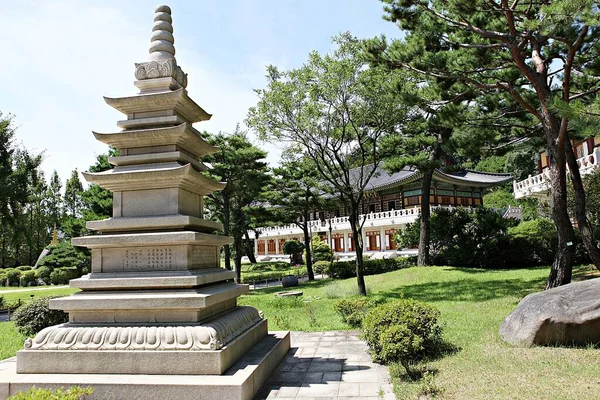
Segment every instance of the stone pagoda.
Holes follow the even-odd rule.
[[[148,62],[135,64],[137,95],[104,100],[128,118],[116,123],[123,130],[115,133],[94,133],[96,139],[119,150],[119,156],[108,158],[114,169],[98,173],[83,173],[86,180],[113,192],[113,217],[105,220],[88,222],[87,227],[102,234],[72,239],[73,245],[92,249],[92,272],[69,283],[82,291],[71,296],[51,300],[50,308],[64,310],[70,315],[68,323],[47,328],[28,341],[17,356],[15,381],[10,383],[10,392],[32,384],[62,386],[74,384],[95,387],[94,397],[133,398],[171,398],[174,389],[178,399],[193,398],[247,399],[252,397],[289,347],[289,334],[279,332],[267,335],[267,323],[255,308],[236,305],[237,297],[248,292],[248,286],[234,283],[235,272],[220,268],[220,247],[231,242],[231,238],[214,234],[222,225],[203,218],[203,197],[224,188],[225,183],[215,182],[201,173],[208,168],[199,161],[204,155],[215,152],[216,148],[206,142],[192,124],[210,119],[210,115],[187,95],[187,76],[176,62],[171,13],[169,6],[159,6],[155,12]],[[0,399],[4,381],[0,378]]]

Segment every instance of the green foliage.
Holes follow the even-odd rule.
[[[20,279],[21,271],[20,271],[16,269],[7,269],[3,272],[6,277],[6,286],[18,286],[20,281]]]
[[[37,278],[36,276],[36,272],[31,270],[27,270],[22,272],[20,278],[20,286],[30,286],[36,283]]]
[[[521,207],[523,218],[525,220],[532,220],[539,217],[539,211],[538,213],[539,206],[536,198],[529,198],[515,199],[511,189],[503,188],[499,188],[484,195],[483,200],[484,207],[500,210],[507,209],[509,206],[514,207]]]
[[[311,240],[311,245],[313,260],[316,262],[321,261],[325,261],[330,262],[333,256],[333,252],[331,248],[328,244],[321,240],[319,236],[314,236]]]
[[[69,280],[77,278],[81,276],[77,267],[62,267],[60,268],[56,268],[51,272],[50,276],[50,280],[52,284],[57,285],[61,285],[68,284]]]
[[[284,254],[291,255],[298,254],[303,252],[305,248],[304,244],[298,241],[294,240],[290,240],[283,243],[283,250]]]
[[[45,266],[53,270],[62,267],[76,267],[81,274],[88,273],[91,265],[91,259],[87,252],[73,246],[67,242],[60,242],[56,245],[48,247],[49,253],[39,262],[39,267]]]
[[[8,398],[11,400],[82,400],[93,393],[93,388],[89,387],[80,387],[76,386],[65,389],[60,388],[55,391],[48,389],[44,389],[33,387],[25,392],[21,392]]]
[[[47,284],[51,283],[50,282],[50,277],[52,270],[50,267],[44,266],[40,266],[42,267],[39,267],[35,270],[37,278],[42,280],[43,281]]]
[[[203,161],[211,164],[212,168],[204,174],[214,180],[227,182],[225,188],[206,197],[206,205],[211,217],[221,222],[224,227],[224,234],[234,238],[233,246],[225,245],[224,250],[226,267],[230,268],[231,252],[235,257],[236,270],[239,280],[241,271],[241,259],[243,255],[243,239],[246,232],[252,228],[253,216],[260,216],[265,208],[259,204],[264,200],[263,196],[264,190],[272,178],[268,173],[269,169],[265,159],[267,153],[261,149],[253,145],[246,132],[241,130],[238,126],[233,134],[228,135],[224,133],[214,134],[204,132],[205,139],[211,144],[218,147],[218,151],[204,157]],[[258,217],[253,221],[260,221]]]
[[[242,274],[241,282],[246,284],[250,283],[259,282],[267,280],[277,280],[289,275],[294,275],[299,277],[307,275],[307,271],[306,267],[300,267],[298,268],[294,267],[290,268],[290,264],[286,263],[287,270],[264,271],[258,272],[250,272]]]
[[[339,300],[333,304],[334,310],[341,315],[343,321],[355,328],[360,327],[367,312],[378,304],[375,300],[370,299],[366,297],[360,297],[356,298],[347,298]]]
[[[14,318],[15,324],[21,333],[28,335],[32,335],[36,334],[47,327],[63,323],[68,322],[68,314],[61,310],[51,310],[49,307],[49,300],[53,297],[41,297],[23,305],[17,309],[14,314]]]
[[[438,354],[442,343],[442,329],[438,322],[440,312],[432,306],[413,300],[397,300],[379,306],[370,310],[364,318],[362,326],[362,337],[367,343],[371,349],[372,361],[385,363],[398,362],[405,368],[408,374],[412,375],[412,367],[418,362]]]
[[[480,208],[470,210],[462,208],[455,208],[451,210],[445,209],[435,209],[431,217],[431,252],[434,262],[439,265],[455,265],[476,267],[495,266],[501,266],[505,264],[505,258],[506,234],[509,228],[518,222],[513,219],[505,219],[492,209]],[[411,224],[407,224],[406,228],[398,233],[397,238],[398,243],[404,247],[416,246],[419,242],[411,242],[416,237],[419,230],[419,219]]]
[[[400,76],[378,66],[370,66],[363,56],[362,43],[348,33],[344,33],[333,39],[336,48],[330,53],[323,55],[316,52],[310,54],[306,63],[299,68],[281,72],[276,66],[268,66],[266,88],[256,90],[259,100],[256,106],[249,109],[246,124],[257,132],[261,138],[272,142],[289,143],[286,153],[309,158],[322,183],[323,189],[349,208],[349,224],[354,227],[358,225],[359,206],[371,180],[381,164],[381,139],[388,133],[397,133],[407,107],[399,101],[397,89],[401,83]],[[363,278],[359,277],[358,282],[361,292],[366,293]],[[362,247],[356,246],[356,252],[362,252]]]
[[[316,274],[322,274],[328,271],[330,266],[331,262],[325,261],[318,261],[314,263],[313,268]]]
[[[554,223],[548,219],[542,218],[529,221],[524,221],[514,227],[509,228],[508,233],[508,243],[506,255],[508,265],[547,265],[551,263],[555,253],[557,245],[557,235]]]
[[[28,271],[32,269],[32,267],[30,266],[20,266],[16,268],[17,270],[22,271]]]
[[[415,262],[414,258],[408,257],[399,257],[399,258],[364,260],[364,275],[375,275],[400,269],[414,266]],[[339,261],[328,264],[327,274],[332,278],[339,279],[344,279],[356,276],[356,265],[355,261]]]

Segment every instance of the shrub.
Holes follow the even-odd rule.
[[[20,278],[20,285],[24,287],[30,285],[28,286],[35,285],[37,280],[37,279],[35,271],[29,270],[25,270],[27,271],[22,272]]]
[[[508,233],[508,240],[507,247],[510,251],[505,252],[507,266],[540,265],[547,265],[552,263],[557,246],[557,235],[554,223],[550,219],[541,218],[536,220],[524,221],[514,227],[509,228]]]
[[[20,392],[15,395],[10,397],[9,400],[78,400],[85,399],[86,396],[93,393],[93,388],[87,387],[83,388],[76,386],[65,390],[61,388],[55,391],[33,387],[25,392]]]
[[[284,254],[289,255],[297,255],[302,253],[305,249],[305,245],[302,243],[298,241],[294,240],[288,240],[290,241],[286,241],[283,245],[283,250]]]
[[[36,269],[35,271],[37,278],[43,281],[48,285],[51,281],[50,277],[51,273],[52,272],[50,268],[46,266],[44,266]]]
[[[32,270],[32,267],[30,266],[20,266],[16,268],[17,270],[22,271],[27,271]]]
[[[21,271],[20,271],[16,269],[7,269],[5,271],[7,286],[18,286],[20,281],[20,279]]]
[[[78,269],[75,267],[64,267],[62,268],[56,268],[51,272],[50,277],[51,283],[56,285],[63,284],[68,284],[69,280],[74,279],[80,276]]]
[[[313,268],[314,272],[319,273],[317,274],[322,274],[328,271],[330,266],[331,262],[325,261],[318,261],[313,264]]]
[[[7,285],[7,277],[6,273],[2,270],[0,270],[0,286],[4,287],[5,286]]]
[[[60,310],[51,310],[49,307],[49,300],[54,297],[41,297],[21,306],[15,311],[14,316],[15,325],[22,334],[29,335],[33,335],[45,328],[50,326],[68,322],[68,314]]]
[[[56,245],[48,247],[49,253],[39,261],[38,266],[46,266],[53,270],[57,268],[71,266],[75,267],[79,270],[80,274],[84,274],[90,271],[91,259],[88,251],[73,246],[67,242],[62,242]]]
[[[249,283],[262,281],[269,280],[274,280],[282,278],[291,274],[298,276],[303,276],[307,274],[307,270],[305,267],[295,268],[290,268],[290,264],[286,264],[287,268],[284,270],[267,271],[249,272],[245,274],[242,274],[242,283],[248,284]]]
[[[338,300],[334,305],[334,310],[342,316],[342,320],[353,327],[360,327],[366,314],[369,310],[377,305],[376,301],[363,297],[357,298],[349,298]]]
[[[432,212],[431,223],[430,254],[434,264],[443,265],[474,267],[479,267],[502,266],[504,253],[507,245],[507,230],[518,223],[515,219],[504,219],[499,213],[491,209],[483,208],[478,208],[470,210],[462,208],[449,209],[437,209]],[[397,240],[401,247],[409,247],[418,245],[418,238],[420,222],[419,218],[413,224],[407,224],[407,228],[397,235]]]
[[[5,303],[4,296],[0,295],[0,309],[4,309]]]
[[[330,262],[332,260],[333,254],[331,247],[321,240],[319,236],[314,236],[311,241],[311,247],[313,260],[316,262],[321,261],[326,261]]]
[[[371,349],[372,361],[384,363],[399,362],[412,377],[412,366],[420,361],[439,354],[442,342],[441,338],[442,330],[438,323],[439,311],[433,307],[424,303],[413,300],[397,300],[376,307],[367,312],[362,325],[362,337],[367,343]]]
[[[415,260],[411,257],[400,257],[393,259],[382,259],[364,260],[363,264],[364,266],[364,275],[374,275],[410,267],[415,265]],[[340,279],[345,279],[357,276],[356,275],[356,266],[355,261],[341,261],[328,264],[328,275],[333,278]]]

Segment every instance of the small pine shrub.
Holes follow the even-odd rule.
[[[52,284],[57,285],[64,284],[68,284],[69,280],[77,278],[80,276],[79,270],[75,267],[63,267],[59,268],[55,268],[50,275],[50,280]]]
[[[398,362],[403,366],[409,376],[414,376],[412,367],[420,361],[439,354],[441,350],[442,340],[442,329],[438,323],[439,311],[435,308],[424,303],[413,300],[396,300],[371,309],[364,318],[362,328],[362,337],[367,343],[371,349],[371,355],[374,362],[389,363]]]
[[[43,329],[50,326],[68,322],[68,314],[60,310],[51,310],[49,307],[49,300],[54,297],[41,297],[19,307],[15,312],[13,318],[18,329],[22,334],[29,335],[34,335]]]
[[[334,310],[342,316],[342,320],[351,326],[356,328],[361,326],[364,318],[368,310],[376,306],[378,304],[373,300],[364,297],[360,297],[358,298],[349,298],[338,300],[334,305]]]
[[[21,271],[20,271],[16,269],[6,269],[5,271],[7,286],[19,286]]]
[[[331,263],[327,261],[318,261],[313,264],[313,271],[318,274],[322,274],[328,271],[329,267]]]
[[[50,276],[52,271],[49,267],[45,266],[44,266],[37,268],[35,271],[37,278],[41,280],[47,284],[51,283],[51,281]]]
[[[21,273],[20,280],[20,286],[31,286],[36,284],[37,283],[37,279],[35,271],[31,270],[26,270]]]
[[[89,395],[93,393],[93,388],[87,387],[84,388],[76,386],[66,389],[58,389],[55,391],[33,387],[25,392],[21,392],[9,398],[9,400],[83,400]]]

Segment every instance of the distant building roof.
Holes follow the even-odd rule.
[[[451,184],[466,185],[480,187],[488,187],[498,185],[513,180],[512,176],[508,174],[491,173],[466,170],[462,170],[455,172],[447,173],[437,168],[434,173],[434,179]],[[411,167],[404,167],[401,171],[394,173],[389,173],[379,166],[374,175],[368,183],[367,190],[380,190],[394,187],[398,185],[403,185],[420,179],[422,175],[419,171]],[[359,173],[359,169],[353,169],[350,174],[355,176]]]

